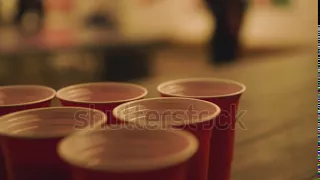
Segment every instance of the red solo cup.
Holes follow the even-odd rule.
[[[108,124],[116,124],[118,123],[112,115],[112,110],[117,106],[123,103],[144,98],[148,93],[147,89],[141,86],[133,84],[127,83],[105,82],[98,83],[90,83],[75,85],[63,88],[58,91],[56,96],[60,101],[63,106],[68,106],[85,107],[97,109],[102,111],[106,113],[108,117]]]
[[[36,85],[14,85],[10,86],[0,86],[0,116],[14,112],[30,109],[45,107],[51,106],[50,105],[52,100],[55,96],[56,92],[54,89],[48,87]]]
[[[193,78],[189,79],[184,79],[169,81],[161,84],[156,88],[162,97],[185,97],[205,100],[217,104],[221,109],[221,113],[216,120],[212,134],[211,144],[210,163],[208,174],[208,180],[228,180],[230,179],[233,156],[235,133],[236,115],[240,99],[241,96],[246,89],[245,85],[231,80],[207,78]]]
[[[49,106],[52,100],[55,96],[56,91],[48,87],[35,85],[16,85],[12,86],[0,86],[0,116],[19,111],[36,108],[47,107]],[[3,156],[2,152],[0,150],[0,179],[5,180],[6,178],[6,173]]]
[[[49,108],[42,108],[17,112],[0,117],[0,140],[7,171],[7,178],[10,180],[62,180],[69,180],[69,175],[67,169],[59,158],[56,151],[56,147],[59,141],[64,137],[74,132],[94,128],[106,121],[106,117],[104,113],[100,111],[86,108],[54,107]]]
[[[73,180],[100,180],[104,179],[117,180],[186,180],[187,169],[189,161],[198,149],[198,140],[190,133],[179,130],[149,130],[135,126],[131,126],[123,125],[112,125],[103,130],[77,133],[64,139],[59,145],[58,150],[60,156],[70,167]]]
[[[207,174],[209,162],[210,146],[210,139],[214,120],[220,112],[220,108],[214,104],[206,101],[188,98],[153,98],[151,99],[146,99],[125,103],[115,108],[113,112],[114,116],[120,121],[141,125],[149,129],[176,128],[188,131],[195,135],[199,141],[199,148],[190,165],[190,169],[188,172],[188,180],[207,180]]]

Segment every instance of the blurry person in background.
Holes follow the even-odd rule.
[[[23,18],[26,13],[31,12],[36,13],[40,19],[42,19],[44,15],[44,13],[43,0],[17,0],[17,12],[15,20],[15,23],[19,24],[22,23]]]
[[[216,27],[215,34],[210,43],[210,46],[213,57],[212,57],[215,62],[223,62],[230,61],[236,58],[239,48],[239,34],[248,0],[205,0],[212,12],[216,18]]]

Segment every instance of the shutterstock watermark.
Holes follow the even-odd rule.
[[[77,111],[74,115],[74,123],[75,121],[74,128],[77,130],[90,129],[94,129],[99,128],[101,124],[106,124],[107,122],[107,118],[105,114],[104,113],[100,113],[93,107],[95,107],[94,105],[90,105],[88,109],[89,110],[81,110]]]
[[[237,129],[244,130],[249,130],[244,121],[244,118],[247,112],[246,110],[237,109],[237,105],[233,104],[227,108],[221,109],[221,111],[218,115],[215,109],[207,109],[209,110],[201,109],[193,105],[178,107],[171,109],[150,109],[144,106],[138,105],[140,106],[125,107],[117,112],[114,118],[111,111],[104,111],[107,117],[107,122],[120,122],[122,126],[107,125],[108,123],[102,122],[103,117],[102,115],[91,110],[85,111],[80,111],[75,114],[75,129],[79,130],[84,129],[102,129],[100,130],[108,129],[115,130],[121,128],[134,129],[140,128],[152,130],[161,129],[166,129],[174,127],[184,129],[197,130],[201,129],[205,130],[209,130],[214,128],[220,130],[225,130],[229,129],[233,130]],[[89,108],[96,109],[92,104]]]

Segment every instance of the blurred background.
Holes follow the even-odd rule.
[[[149,97],[159,96],[154,88],[161,82],[172,79],[188,77],[215,77],[232,79],[245,83],[248,89],[241,102],[241,107],[246,113],[240,117],[247,128],[238,130],[233,173],[233,180],[312,180],[317,178],[316,165],[316,113],[312,110],[316,105],[316,58],[317,0],[134,0],[97,0],[93,1],[83,0],[0,0],[0,85],[21,84],[40,84],[50,86],[56,89],[72,84],[96,81],[128,81],[140,84],[150,89]]]

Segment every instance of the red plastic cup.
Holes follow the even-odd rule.
[[[185,97],[205,100],[217,104],[221,109],[221,113],[216,120],[212,133],[211,143],[210,164],[208,174],[208,180],[230,180],[234,147],[235,132],[236,116],[240,99],[241,96],[246,89],[245,85],[232,80],[208,78],[191,78],[189,79],[184,79],[169,81],[161,84],[156,88],[162,97]]]
[[[113,108],[123,103],[144,98],[148,93],[147,89],[141,86],[133,84],[127,83],[105,82],[101,82],[99,83],[90,83],[75,85],[63,88],[58,91],[56,96],[60,101],[63,106],[68,106],[85,107],[97,109],[102,111],[106,113],[108,117],[108,124],[116,124],[118,123],[112,115]]]
[[[220,112],[220,108],[215,104],[201,100],[186,98],[153,98],[151,99],[146,99],[125,103],[115,108],[113,112],[114,116],[120,121],[127,123],[131,123],[152,129],[161,129],[176,128],[188,131],[195,135],[199,141],[199,148],[190,165],[190,169],[188,172],[188,180],[207,180],[207,174],[209,162],[210,146],[210,139],[214,120]]]
[[[8,180],[69,180],[69,175],[67,170],[58,156],[56,151],[56,147],[59,141],[64,137],[74,132],[85,130],[92,129],[106,121],[106,115],[100,111],[86,108],[54,107],[49,108],[41,108],[13,113],[0,117],[0,140],[6,167]]]
[[[54,89],[48,87],[36,85],[14,85],[10,86],[0,86],[0,116],[14,112],[30,109],[45,107],[48,107],[55,96],[56,92]]]
[[[92,131],[85,133],[77,133],[64,139],[59,145],[58,150],[60,156],[70,167],[73,180],[186,180],[187,167],[190,159],[195,153],[198,147],[198,141],[193,135],[187,132],[179,130],[149,130],[132,126],[122,125],[111,125],[106,129],[98,131]]]
[[[55,96],[56,91],[48,87],[35,85],[14,85],[10,86],[0,86],[0,117],[7,114],[19,111],[30,109],[50,106],[51,101]],[[0,150],[0,180],[6,180],[6,173],[3,156],[2,152]]]

